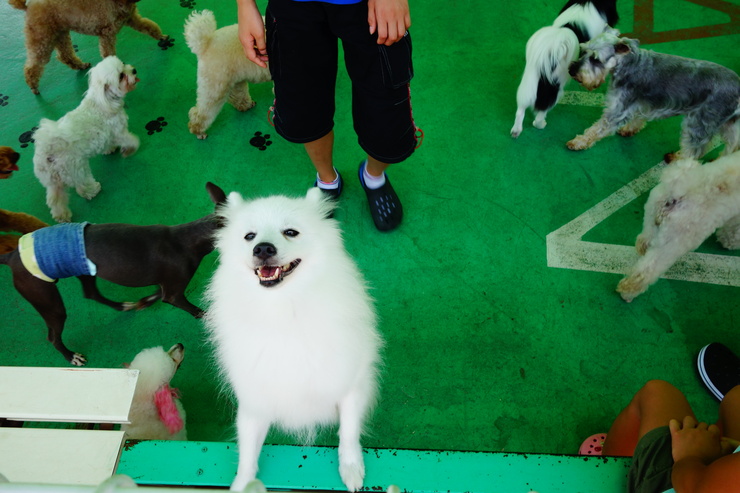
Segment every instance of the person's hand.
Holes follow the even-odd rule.
[[[377,32],[378,36],[377,43],[389,46],[402,39],[411,24],[410,13],[407,0],[368,0],[368,22],[371,35]]]
[[[264,21],[254,1],[255,0],[237,0],[238,12],[238,35],[246,56],[251,61],[261,67],[266,68],[268,59],[266,47],[266,39]]]
[[[719,430],[716,425],[709,425],[703,422],[699,423],[692,416],[686,416],[681,424],[678,420],[672,419],[669,423],[672,441],[672,454],[675,463],[685,458],[692,457],[698,458],[705,464],[709,464],[718,458],[726,454],[721,443],[721,438]]]

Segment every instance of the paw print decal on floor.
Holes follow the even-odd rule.
[[[174,46],[174,39],[169,36],[166,36],[166,37],[158,41],[158,45],[162,50],[166,50]]]
[[[34,142],[33,135],[38,128],[39,127],[35,126],[30,130],[21,134],[18,139],[21,148],[26,148],[29,144]]]
[[[180,0],[180,6],[185,8],[192,9],[195,7],[195,1],[193,0]]]
[[[149,122],[145,125],[148,135],[152,135],[156,132],[161,132],[164,127],[168,125],[164,117],[158,117],[157,119]]]
[[[0,106],[7,106],[8,104],[9,96],[5,95],[4,96],[1,92],[0,94]]]
[[[269,134],[262,135],[262,132],[257,131],[254,136],[249,141],[251,145],[257,148],[262,151],[266,150],[268,146],[272,144]]]
[[[78,51],[78,45],[74,44],[73,45],[73,50],[76,54]]]

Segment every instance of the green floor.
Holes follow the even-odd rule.
[[[423,144],[407,162],[390,168],[390,176],[405,205],[406,219],[398,230],[383,235],[373,228],[361,188],[353,177],[361,155],[349,118],[349,86],[345,75],[340,76],[335,163],[348,179],[337,217],[345,233],[346,244],[373,288],[386,345],[381,399],[363,443],[368,447],[460,450],[574,453],[585,436],[607,430],[612,418],[642,383],[651,378],[667,379],[684,389],[701,417],[714,420],[717,406],[695,378],[692,357],[702,345],[718,340],[740,351],[737,334],[740,317],[736,287],[663,279],[629,305],[614,292],[619,274],[548,267],[546,237],[658,163],[679,141],[679,119],[654,122],[633,139],[612,137],[581,153],[569,152],[564,144],[600,116],[599,107],[562,104],[554,109],[543,132],[532,128],[529,113],[520,139],[509,137],[526,40],[536,29],[551,22],[562,5],[558,0],[495,1],[469,0],[455,2],[411,2],[416,76],[412,83],[413,116],[426,135]],[[212,211],[204,186],[207,180],[248,196],[303,193],[315,179],[302,147],[287,143],[274,133],[266,118],[272,95],[269,83],[251,88],[257,107],[244,114],[226,106],[203,142],[187,132],[187,114],[195,99],[196,60],[182,40],[183,21],[193,9],[211,8],[222,26],[236,21],[233,0],[143,0],[138,8],[175,39],[167,50],[146,36],[125,27],[118,38],[118,57],[138,68],[141,84],[126,98],[131,130],[142,138],[138,154],[124,160],[119,155],[95,157],[91,166],[104,191],[90,203],[73,196],[74,221],[147,223],[183,223]],[[182,311],[161,303],[138,313],[120,313],[82,298],[78,282],[70,279],[59,283],[69,314],[65,336],[67,346],[88,356],[90,367],[119,367],[144,347],[184,343],[187,358],[172,384],[180,389],[188,415],[189,437],[194,440],[233,441],[233,404],[222,396],[201,324]],[[52,59],[40,83],[41,96],[34,96],[24,83],[23,13],[0,2],[0,143],[21,152],[20,173],[0,183],[0,207],[30,213],[51,222],[42,189],[32,172],[33,145],[27,136],[42,117],[56,119],[75,107],[86,87],[86,77]],[[0,365],[64,366],[65,362],[46,340],[40,316],[13,290],[9,268],[1,268],[0,289],[3,299]],[[740,70],[740,35],[710,35],[738,31],[738,16],[726,27],[676,32],[671,41],[646,46],[659,51],[714,61]],[[684,0],[654,0],[654,32],[728,24],[731,16]],[[630,246],[641,227],[643,195],[590,231],[584,240]],[[190,286],[189,298],[198,304],[218,257],[214,253],[206,258]],[[72,34],[82,60],[99,61],[96,38]],[[637,23],[633,0],[619,0],[620,29],[627,34]],[[101,282],[103,291],[113,299],[136,299],[152,289],[129,289]],[[273,143],[263,151],[249,143],[258,131]],[[335,444],[333,432],[320,434],[317,444]],[[270,443],[291,443],[290,438],[273,433]],[[723,254],[712,239],[702,251]],[[740,1],[725,2],[736,10]]]

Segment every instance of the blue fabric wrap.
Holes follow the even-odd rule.
[[[38,265],[42,272],[50,278],[58,279],[82,275],[94,275],[90,268],[86,253],[84,237],[84,229],[90,223],[85,222],[81,223],[66,223],[43,228],[33,232],[34,250]]]

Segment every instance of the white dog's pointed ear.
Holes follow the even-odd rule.
[[[229,206],[238,206],[244,203],[244,199],[243,198],[238,192],[234,191],[232,191],[227,197],[226,204]]]
[[[317,208],[324,217],[330,217],[337,206],[337,201],[330,198],[317,187],[312,187],[307,191],[306,200]]]

